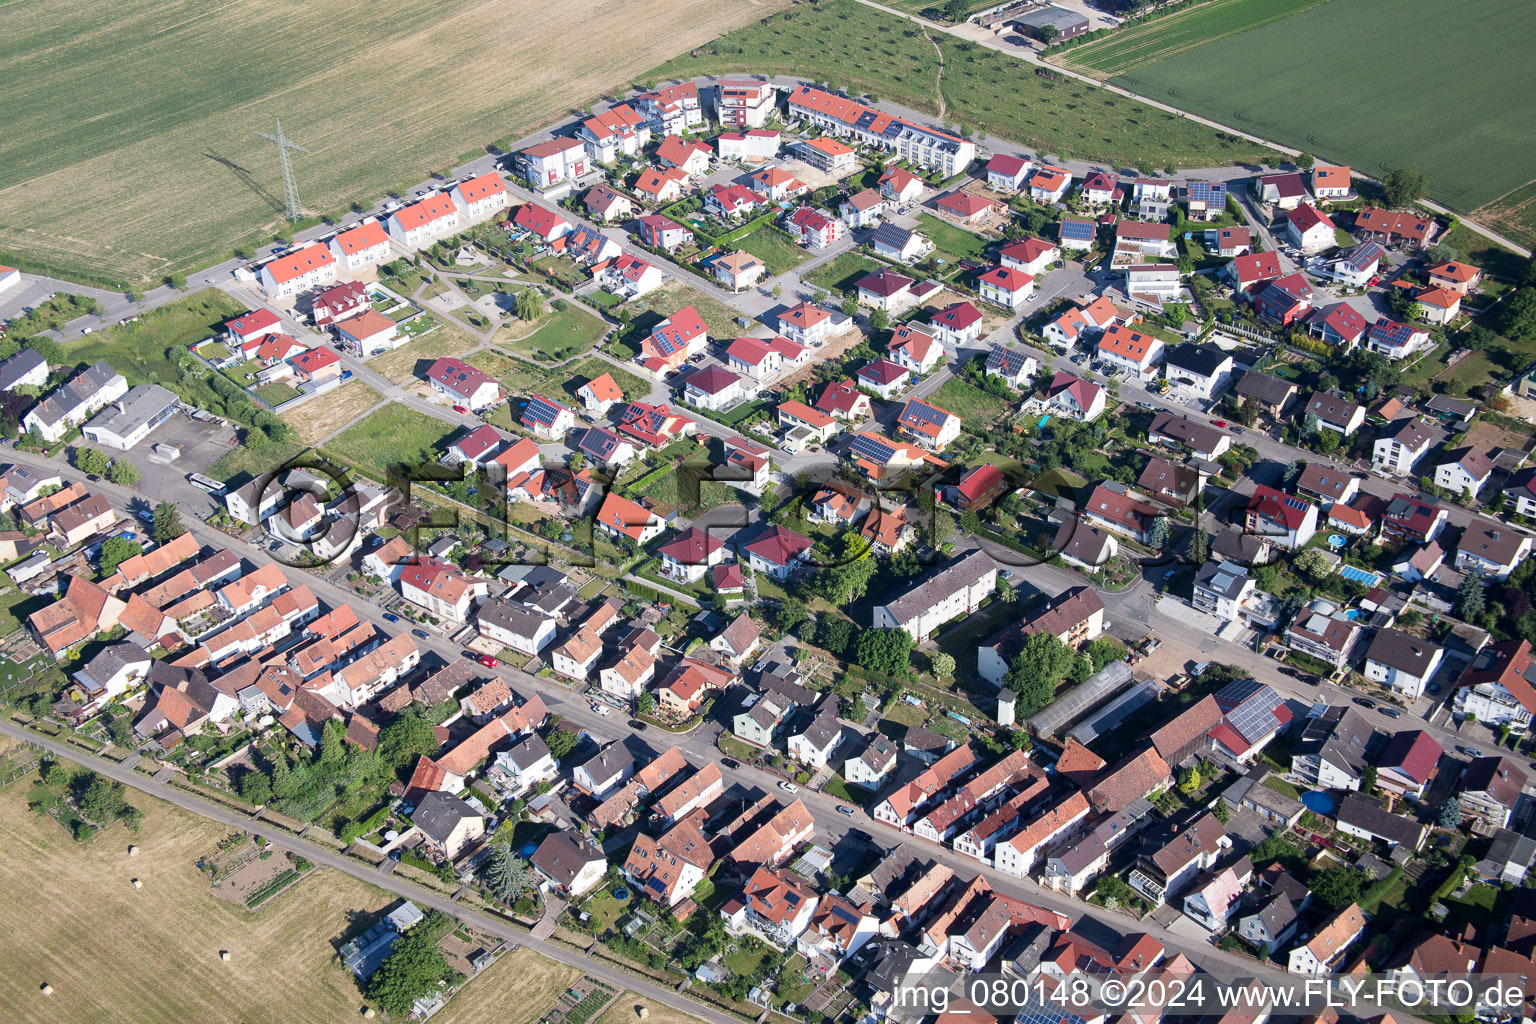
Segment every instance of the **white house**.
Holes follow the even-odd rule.
[[[260,287],[272,299],[290,299],[303,293],[332,282],[336,279],[337,261],[329,246],[318,242],[274,258],[262,266],[259,276]]]
[[[509,194],[499,173],[493,170],[455,184],[448,194],[466,221],[476,221],[487,217],[507,207],[509,202]]]
[[[998,265],[977,278],[979,293],[983,299],[1011,310],[1018,309],[1026,303],[1034,293],[1034,279],[1024,271]]]
[[[690,375],[683,383],[683,402],[698,408],[711,411],[724,411],[736,405],[746,397],[747,393],[740,376],[716,365],[711,365]]]
[[[1443,436],[1443,432],[1436,426],[1415,418],[1404,420],[1392,434],[1377,438],[1373,444],[1372,465],[1379,472],[1402,476],[1411,475],[1415,465],[1437,445]]]
[[[436,192],[394,211],[386,221],[389,237],[401,245],[411,248],[423,248],[442,238],[455,233],[460,229],[459,208],[447,193]]]
[[[557,623],[555,619],[521,603],[504,599],[498,599],[481,605],[477,617],[477,627],[481,636],[495,641],[503,646],[527,655],[536,656],[554,639]]]
[[[1518,732],[1528,729],[1536,709],[1536,699],[1529,680],[1536,677],[1536,665],[1530,642],[1525,640],[1511,640],[1486,646],[1474,659],[1461,678],[1453,709],[1460,715],[1475,715],[1477,722],[1492,727],[1508,724]]]
[[[941,625],[958,616],[976,612],[983,600],[994,592],[999,567],[988,554],[978,550],[913,587],[892,602],[878,606],[872,612],[871,629],[896,628],[905,630],[919,643],[925,642]]]
[[[452,357],[445,357],[437,360],[428,368],[427,375],[428,383],[434,391],[445,395],[476,413],[499,403],[503,396],[502,388],[493,378],[462,360]]]
[[[377,219],[370,217],[353,226],[340,232],[330,241],[330,248],[338,263],[340,271],[353,272],[387,261],[390,253],[388,238],[384,227]]]
[[[1166,351],[1164,376],[1172,387],[1202,399],[1211,399],[1223,388],[1233,373],[1234,363],[1232,355],[1213,345],[1180,344]]]
[[[1443,652],[1441,646],[1394,629],[1381,629],[1376,635],[1367,651],[1365,666],[1365,674],[1367,678],[1412,700],[1422,696],[1429,682],[1441,663]]]
[[[1436,485],[1456,495],[1469,495],[1475,497],[1487,483],[1493,468],[1493,460],[1482,450],[1468,446],[1446,452],[1435,468],[1434,480]]]
[[[1002,266],[1020,271],[1033,277],[1043,274],[1061,257],[1059,247],[1043,239],[1031,236],[1007,244],[999,252],[999,261]]]
[[[1456,567],[1463,572],[1473,572],[1501,581],[1507,580],[1512,572],[1532,553],[1533,537],[1499,521],[1478,517],[1468,524],[1458,544],[1456,558]]]
[[[1302,204],[1288,214],[1287,235],[1291,243],[1305,252],[1315,252],[1336,245],[1336,228],[1330,218],[1311,205]]]

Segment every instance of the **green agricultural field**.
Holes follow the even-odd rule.
[[[323,449],[325,454],[351,466],[364,476],[380,481],[386,480],[391,466],[417,466],[435,461],[440,444],[456,431],[450,424],[401,405],[390,404],[371,414],[331,440]]]
[[[1328,0],[1210,0],[1203,4],[1140,24],[1130,26],[1089,43],[1061,50],[1054,62],[1081,72],[1106,78],[1126,73],[1197,47],[1292,15]]]
[[[712,44],[673,59],[651,73],[650,80],[739,71],[797,76],[894,101],[937,115],[938,43],[944,55],[943,95],[948,122],[1002,136],[1059,157],[1095,160],[1136,167],[1215,166],[1279,157],[1264,147],[1074,80],[1050,81],[1016,57],[947,35],[926,38],[917,25],[848,0],[825,0],[814,5],[804,4],[737,31]]]
[[[1067,52],[1067,60],[1130,68],[1110,80],[1127,89],[1379,177],[1393,167],[1413,167],[1429,176],[1432,197],[1458,210],[1475,210],[1523,188],[1531,179],[1529,156],[1536,144],[1536,122],[1526,113],[1536,105],[1536,63],[1528,59],[1532,38],[1528,8],[1517,0],[1468,0],[1451,6],[1435,0],[1399,0],[1388,7],[1370,0],[1332,0],[1277,20],[1266,20],[1276,8],[1302,6],[1302,0],[1233,0],[1218,7],[1198,8],[1214,32],[1217,23],[1233,28],[1245,11],[1255,28],[1227,32],[1201,46],[1184,37],[1194,16],[1165,18],[1135,31],[1146,34],[1141,51],[1098,50],[1100,43]],[[1369,54],[1415,54],[1411,60],[1374,60]],[[1156,34],[1162,32],[1169,54],[1157,60]]]
[[[668,57],[774,12],[785,0],[631,0],[619,18],[600,0],[520,6],[511,18],[507,5],[486,0],[454,4],[409,0],[382,9],[367,0],[334,0],[322,10],[325,24],[348,26],[344,47],[332,33],[314,31],[313,9],[191,0],[33,0],[6,6],[3,58],[6,67],[7,129],[0,142],[0,263],[135,284],[220,261],[238,246],[254,247],[282,228],[282,186],[275,147],[255,135],[281,116],[285,132],[311,152],[293,157],[305,210],[333,214],[404,188],[587,104]],[[570,48],[549,41],[579,39],[581,59],[573,62]]]
[[[1473,215],[1478,221],[1508,238],[1528,248],[1536,248],[1536,182],[1532,182],[1475,211]]]
[[[770,226],[765,225],[733,243],[737,247],[761,259],[767,267],[767,277],[772,278],[792,269],[809,258],[810,254],[792,241],[787,234]]]

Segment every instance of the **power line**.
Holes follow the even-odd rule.
[[[286,208],[286,216],[289,221],[298,221],[302,216],[302,209],[295,176],[290,155],[290,149],[307,155],[311,152],[288,139],[282,129],[280,118],[277,118],[275,133],[255,132],[258,136],[275,143],[279,149],[280,164],[285,190]]]

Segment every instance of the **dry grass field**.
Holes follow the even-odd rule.
[[[420,384],[419,393],[427,395],[428,389],[421,374],[438,358],[461,356],[477,345],[476,339],[455,326],[439,321],[439,325],[429,333],[391,352],[373,358],[368,361],[369,367],[395,383],[403,385]]]
[[[635,1010],[635,1006],[644,1005],[648,1011],[644,1024],[699,1024],[699,1018],[686,1014],[679,1010],[627,990],[622,992],[614,1004],[598,1019],[597,1024],[641,1024]]]
[[[319,869],[254,914],[218,898],[194,865],[227,830],[137,793],[129,798],[147,814],[138,836],[116,826],[78,846],[59,825],[26,809],[29,775],[0,791],[0,1001],[10,1022],[125,1024],[174,1020],[260,1024],[357,1020],[362,1000],[354,981],[333,963],[334,945],[356,914],[372,914],[392,904],[390,895],[337,872]],[[131,841],[141,852],[131,860],[125,853]],[[39,992],[45,982],[55,989],[50,998]],[[229,963],[219,960],[220,949],[232,951]],[[131,888],[132,877],[142,878],[143,889]]]
[[[556,997],[582,976],[579,970],[552,961],[530,950],[523,948],[505,955],[458,994],[433,1020],[441,1024],[532,1024],[553,1007]]]
[[[486,144],[515,139],[688,49],[778,10],[785,0],[589,0],[510,5],[487,0],[448,4],[419,0],[383,5],[361,0],[209,4],[193,0],[36,0],[7,6],[0,59],[7,67],[8,127],[0,139],[0,258],[119,281],[149,280],[223,259],[237,246],[255,244],[280,227],[282,187],[275,148],[252,133],[272,130],[274,116],[312,155],[295,155],[304,207],[317,214],[340,211],[354,201],[366,203],[481,152]]]
[[[307,402],[284,414],[282,418],[291,426],[305,444],[316,444],[364,414],[383,399],[379,393],[360,380],[352,380],[338,387],[335,391]]]

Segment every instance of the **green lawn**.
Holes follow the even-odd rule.
[[[1166,47],[1148,41],[1147,53],[1110,79],[1114,84],[1227,124],[1236,125],[1377,177],[1394,167],[1413,167],[1429,175],[1432,197],[1458,210],[1474,210],[1529,185],[1529,153],[1536,147],[1536,122],[1521,112],[1536,104],[1536,64],[1528,59],[1530,32],[1514,30],[1523,9],[1505,0],[1467,0],[1452,7],[1432,0],[1398,0],[1387,19],[1375,0],[1334,0],[1260,25],[1271,13],[1306,5],[1304,0],[1233,0],[1200,8],[1205,18],[1259,26],[1200,43],[1175,17],[1152,23],[1169,37]],[[1361,52],[1388,53],[1413,51],[1425,54],[1422,60],[1377,62],[1359,60]],[[1289,52],[1293,58],[1267,65],[1263,76],[1251,73],[1257,55]],[[1093,57],[1092,46],[1069,52],[1074,60]],[[1331,87],[1319,92],[1315,84],[1326,78]]]
[[[206,471],[207,475],[225,481],[244,476],[254,477],[284,465],[305,451],[304,445],[272,442],[259,448],[254,448],[238,445],[232,448]]]
[[[797,266],[809,258],[810,253],[793,242],[787,234],[770,225],[764,225],[732,243],[736,247],[758,257],[767,267],[768,277],[776,277]]]
[[[967,428],[975,429],[991,425],[1011,412],[1015,405],[1007,399],[992,395],[967,381],[952,377],[926,400],[932,404],[961,417]]]
[[[300,396],[298,389],[281,382],[271,384],[257,390],[256,395],[275,407]]]
[[[1520,280],[1524,273],[1525,259],[1513,251],[1458,223],[1436,241],[1456,250],[1462,260],[1476,264],[1489,274],[1508,280]],[[1536,182],[1496,203],[1475,212],[1476,217],[1492,229],[1529,247],[1536,245]]]
[[[566,375],[564,387],[566,394],[574,399],[575,391],[581,386],[604,373],[608,373],[624,395],[625,400],[643,399],[650,391],[653,384],[638,375],[616,367],[602,359],[593,357],[563,371]]]
[[[1062,157],[1101,160],[1121,167],[1212,166],[1261,158],[1269,152],[1264,148],[1080,82],[1046,80],[1017,58],[945,35],[935,37],[945,56],[943,85],[947,122],[989,132]],[[847,0],[828,0],[814,5],[803,4],[727,35],[722,43],[700,46],[653,71],[648,80],[657,81],[734,71],[797,76],[937,114],[938,53],[916,25]]]
[[[392,404],[379,409],[331,440],[325,447],[325,453],[352,466],[365,476],[381,481],[386,480],[390,466],[418,466],[435,461],[440,444],[457,430],[449,424],[403,406]]]
[[[957,265],[962,259],[983,257],[988,240],[967,230],[938,219],[930,214],[924,213],[919,216],[918,232],[931,240],[936,248],[930,257],[936,261],[943,261],[945,266],[940,272],[941,276],[949,277],[958,269]]]
[[[467,362],[495,378],[509,394],[524,395],[531,392],[540,391],[552,383],[550,370],[511,358],[499,351],[492,349],[483,349],[465,356]]]
[[[870,273],[887,268],[887,264],[857,252],[845,252],[807,274],[804,279],[806,283],[837,293],[841,293],[854,290],[857,281]]]
[[[561,362],[590,349],[605,333],[607,326],[598,318],[569,304],[565,310],[549,312],[534,332],[524,337],[505,343],[514,353],[548,362]]]
[[[180,375],[165,356],[168,349],[193,345],[220,331],[224,322],[244,312],[246,308],[221,291],[208,288],[141,315],[137,322],[113,327],[87,336],[62,342],[62,348],[70,362],[85,365],[104,359],[127,378],[130,384],[158,383],[178,391],[182,386]],[[209,391],[205,384],[197,390]]]

